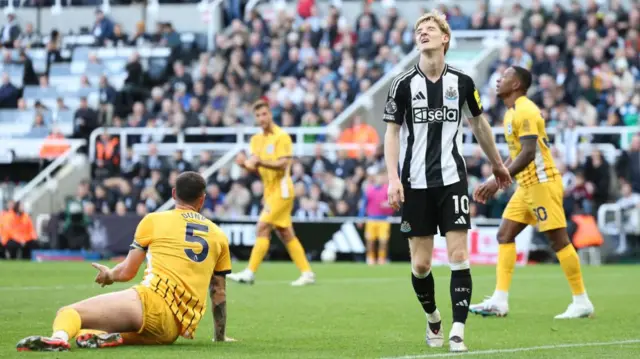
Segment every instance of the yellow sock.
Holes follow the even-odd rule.
[[[301,272],[310,272],[311,268],[306,256],[304,249],[300,242],[298,238],[294,238],[286,244],[286,248],[291,258],[297,267]]]
[[[386,260],[387,258],[387,254],[386,245],[387,244],[382,241],[381,241],[377,244],[379,245],[378,252],[378,260]]]
[[[81,318],[79,314],[75,309],[71,308],[65,308],[60,310],[54,320],[53,325],[53,330],[54,336],[56,333],[63,332],[69,337],[65,339],[68,340],[75,337],[81,329],[82,323]]]
[[[515,243],[508,243],[506,244],[500,244],[499,247],[496,271],[496,290],[505,292],[509,291],[517,257]]]
[[[265,237],[258,237],[254,246],[251,253],[248,266],[248,269],[255,273],[262,262],[269,249],[270,245],[270,240]]]
[[[585,293],[585,289],[582,275],[579,257],[572,244],[570,244],[565,247],[556,253],[558,259],[570,286],[573,295],[580,295]]]

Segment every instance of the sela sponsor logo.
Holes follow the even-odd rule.
[[[457,122],[459,118],[459,113],[458,109],[451,109],[447,107],[440,108],[413,108],[414,118],[414,123],[423,123],[446,122]]]
[[[339,231],[335,232],[330,240],[325,244],[324,249],[328,249],[340,253],[365,253],[366,249],[363,243],[363,241],[355,226],[352,222],[347,222],[342,224]]]

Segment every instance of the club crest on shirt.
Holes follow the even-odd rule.
[[[273,154],[274,150],[274,146],[273,144],[269,144],[266,149],[267,154]]]
[[[513,124],[509,123],[507,125],[507,133],[508,135],[512,135],[513,131],[512,125]]]
[[[391,115],[396,113],[398,108],[396,102],[392,99],[390,99],[386,104],[385,108],[385,112],[388,114],[392,114]]]
[[[411,228],[410,224],[406,221],[404,221],[403,223],[402,221],[400,228],[401,232],[406,233],[407,233],[411,232]]]
[[[445,98],[448,100],[457,100],[458,98],[458,94],[457,90],[453,87],[449,87],[446,91],[445,94]]]

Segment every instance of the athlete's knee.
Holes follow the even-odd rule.
[[[561,250],[570,244],[568,234],[565,228],[559,228],[561,229],[556,229],[545,232],[552,248],[556,252]]]
[[[505,226],[501,226],[498,231],[497,236],[497,240],[499,244],[504,244],[513,243],[515,242],[515,238]]]
[[[271,230],[271,225],[267,223],[261,222],[259,222],[256,227],[256,230],[258,237],[266,237],[270,240]]]
[[[414,274],[419,275],[424,275],[430,272],[431,268],[431,260],[426,260],[419,263],[413,263],[412,266],[412,270]]]
[[[279,239],[284,243],[288,243],[294,239],[295,237],[295,233],[294,233],[292,228],[290,227],[285,228],[279,227],[275,229]]]
[[[459,263],[468,262],[468,253],[467,249],[463,247],[464,248],[456,248],[450,251],[449,252],[449,261],[452,265],[455,263]]]

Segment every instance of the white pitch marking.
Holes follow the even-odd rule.
[[[329,278],[323,279],[320,277],[317,282],[317,285],[322,285],[323,283],[332,284],[358,284],[373,283],[396,282],[402,282],[404,279],[408,283],[407,277],[362,277],[340,278]],[[45,286],[0,286],[0,292],[11,291],[28,291],[51,290],[75,290],[101,288],[96,284],[71,284],[67,285]],[[559,273],[557,274],[550,273],[541,275],[517,275],[516,279],[556,279],[564,281],[564,277]],[[262,280],[257,279],[255,286],[270,285],[275,285],[290,284],[291,280],[270,280],[268,279]],[[119,283],[105,288],[110,288],[121,289],[128,288],[139,283],[133,281],[129,283]],[[495,274],[488,274],[486,275],[472,275],[473,280],[495,280]],[[617,273],[601,273],[607,276],[607,278],[616,277]],[[591,273],[590,277],[599,275],[600,273]]]
[[[447,353],[433,354],[413,355],[393,357],[386,357],[380,359],[413,359],[434,358],[445,357],[462,356],[485,355],[493,354],[512,353],[533,351],[546,350],[551,350],[567,348],[582,347],[590,347],[619,345],[630,344],[640,344],[640,339],[632,339],[628,340],[605,342],[579,343],[573,343],[552,345],[504,349],[497,349],[474,351],[463,353]]]

